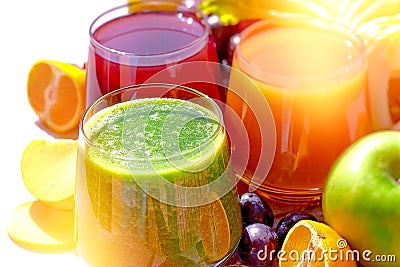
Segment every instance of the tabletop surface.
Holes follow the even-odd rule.
[[[90,22],[102,12],[110,8],[124,3],[126,1],[116,0],[70,0],[66,1],[54,0],[23,0],[17,1],[7,0],[0,3],[0,36],[1,70],[0,75],[3,100],[0,106],[2,126],[1,140],[2,172],[0,192],[0,266],[30,266],[53,267],[72,266],[76,267],[85,266],[80,258],[72,254],[41,254],[28,251],[21,248],[11,241],[6,232],[6,226],[11,210],[21,204],[35,199],[24,186],[20,171],[20,161],[24,148],[32,139],[55,138],[38,126],[37,117],[29,106],[26,94],[26,85],[29,69],[35,61],[42,59],[48,59],[74,63],[82,67],[87,57]]]

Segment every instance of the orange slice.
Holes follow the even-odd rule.
[[[230,228],[229,223],[224,207],[217,194],[213,192],[207,194],[207,196],[214,201],[200,207],[200,222],[201,238],[204,249],[205,255],[209,258],[210,262],[214,262],[220,260],[229,253],[230,245]]]
[[[23,181],[28,190],[38,199],[53,207],[72,210],[74,207],[74,199],[77,155],[78,141],[67,139],[53,139],[49,140],[33,140],[28,144],[23,153],[21,160],[21,172]]]
[[[368,84],[369,106],[374,130],[380,130],[389,129],[394,126],[396,117],[396,110],[393,110],[393,105],[396,105],[397,99],[390,99],[398,94],[398,90],[392,90],[396,85],[396,76],[400,68],[400,52],[398,48],[400,44],[400,15],[395,16],[380,17],[362,25],[357,31],[367,43],[368,51]]]
[[[17,244],[25,249],[37,252],[46,253],[51,253],[68,252],[73,251],[75,246],[74,237],[74,214],[72,210],[62,210],[50,207],[39,201],[25,203],[15,208],[11,213],[7,227],[7,232],[10,238]]]
[[[278,257],[280,267],[296,266],[321,267],[327,267],[331,266],[340,267],[348,266],[353,267],[357,266],[355,257],[347,243],[334,229],[324,223],[308,220],[302,220],[295,224],[289,231],[285,239]]]
[[[388,91],[389,107],[391,118],[393,122],[399,122],[400,120],[400,71],[397,71],[393,73],[392,74],[389,82]]]
[[[35,63],[31,68],[28,76],[27,89],[28,100],[32,108],[42,122],[51,130],[57,132],[65,132],[77,127],[85,108],[85,80],[86,74],[84,70],[74,65],[66,63],[47,60],[42,60]]]

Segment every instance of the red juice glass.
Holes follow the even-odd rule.
[[[87,96],[86,107],[90,106],[95,100],[107,93],[122,87],[149,82],[159,82],[179,84],[189,86],[198,90],[217,100],[224,101],[225,93],[222,87],[215,85],[217,82],[200,83],[205,77],[209,81],[220,74],[206,67],[208,62],[218,63],[216,47],[206,16],[196,7],[186,5],[180,1],[168,1],[138,0],[114,8],[103,13],[94,20],[90,27],[90,38],[89,53],[87,65]],[[204,62],[204,68],[198,69],[185,69],[185,62]],[[153,79],[159,72],[163,72],[160,78]],[[195,73],[194,77],[187,78]]]

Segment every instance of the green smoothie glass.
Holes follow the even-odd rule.
[[[224,263],[234,251],[240,239],[242,227],[240,210],[236,188],[236,179],[231,166],[229,144],[220,109],[212,99],[197,91],[186,87],[167,84],[144,84],[124,88],[111,92],[97,100],[85,113],[80,124],[76,197],[76,237],[78,254],[91,266],[172,266],[218,266]]]

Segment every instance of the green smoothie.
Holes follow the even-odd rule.
[[[90,144],[81,145],[78,160],[85,160],[85,168],[78,168],[77,191],[78,245],[79,254],[93,266],[203,266],[220,260],[234,250],[241,236],[241,218],[236,189],[230,185],[236,181],[229,163],[229,148],[225,132],[218,119],[218,115],[196,103],[172,98],[150,98],[125,102],[102,110],[89,119],[85,126],[85,132]]]

